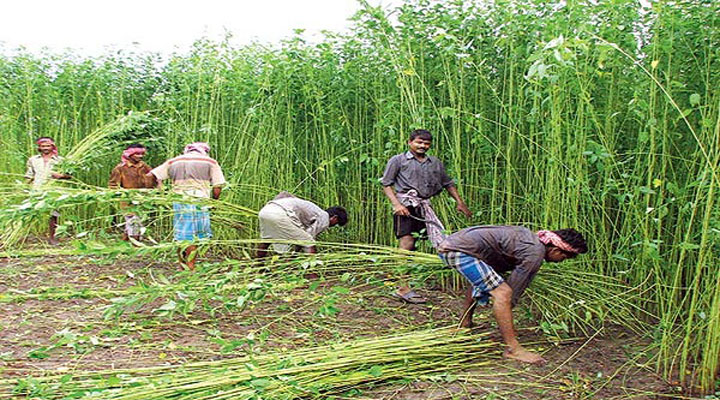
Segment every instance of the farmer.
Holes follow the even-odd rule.
[[[511,311],[538,271],[543,261],[558,262],[575,257],[579,254],[587,252],[587,245],[582,235],[572,228],[553,231],[542,230],[537,233],[521,226],[476,226],[464,229],[448,236],[438,247],[439,256],[445,265],[457,269],[471,284],[465,296],[464,313],[460,322],[461,327],[471,327],[473,313],[477,304],[487,305],[491,296],[493,300],[493,311],[503,339],[507,347],[503,356],[529,363],[540,363],[544,361],[539,355],[531,352],[522,347],[517,340]],[[506,282],[499,274],[512,270]]]
[[[428,130],[417,129],[410,133],[408,144],[409,150],[404,153],[393,156],[388,162],[381,180],[384,192],[392,204],[394,215],[393,223],[395,234],[399,241],[399,248],[410,251],[415,250],[416,239],[429,238],[435,248],[443,238],[442,232],[444,227],[435,214],[429,200],[445,188],[457,204],[457,210],[469,218],[472,214],[458,193],[453,181],[446,173],[444,165],[438,158],[427,155],[432,143],[432,136]],[[403,284],[394,295],[400,299],[411,304],[425,303],[425,299],[407,286]]]
[[[152,168],[143,161],[147,149],[142,144],[130,144],[123,152],[121,158],[121,162],[112,170],[108,186],[112,189],[140,189],[153,188],[157,186],[157,182],[155,178],[152,174],[148,175]],[[123,240],[128,241],[131,237],[135,240],[140,240],[144,229],[141,218],[133,212],[129,212],[124,216],[125,222],[125,226],[123,234]],[[127,209],[127,204],[123,202],[119,205],[121,209]]]
[[[312,202],[298,198],[284,190],[270,201],[259,211],[260,233],[262,239],[274,239],[303,241],[309,244],[301,246],[306,253],[316,253],[316,249],[313,243],[318,235],[329,227],[338,225],[343,226],[348,222],[346,209],[336,206],[324,210]],[[291,244],[273,243],[273,249],[279,253],[288,252],[291,248]],[[257,250],[257,257],[265,257],[270,243],[260,243]]]
[[[33,156],[28,159],[25,177],[32,186],[32,191],[41,191],[50,178],[55,179],[71,179],[70,175],[53,171],[53,167],[63,159],[58,154],[57,148],[53,139],[49,137],[42,137],[36,140],[39,154]],[[55,209],[51,214],[49,222],[49,237],[48,242],[53,245],[58,244],[55,234],[58,222],[59,212]]]
[[[221,169],[217,161],[208,156],[210,149],[208,143],[198,142],[186,145],[184,154],[171,159],[149,172],[159,181],[169,178],[172,180],[173,192],[193,197],[219,199],[222,187],[226,183]],[[212,238],[209,209],[193,204],[173,203],[174,217],[173,221],[175,233],[173,238],[177,241],[189,241]],[[179,258],[181,265],[185,265],[190,269],[194,269],[196,245],[191,245],[183,249],[179,249]]]

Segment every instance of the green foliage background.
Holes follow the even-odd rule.
[[[446,194],[435,202],[441,218],[454,230],[472,224],[521,224],[534,228],[576,227],[589,237],[592,253],[583,260],[588,270],[623,279],[646,290],[646,298],[636,306],[657,315],[655,337],[660,353],[658,368],[709,389],[715,384],[720,350],[720,209],[717,205],[720,150],[720,6],[716,0],[655,1],[647,9],[635,0],[569,1],[563,5],[543,1],[441,2],[414,0],[390,13],[368,6],[354,17],[354,28],[347,36],[330,33],[319,43],[306,43],[300,34],[271,49],[258,44],[240,48],[200,39],[189,54],[176,54],[163,60],[159,55],[118,52],[90,60],[70,53],[35,56],[22,51],[0,58],[0,169],[20,175],[39,135],[55,136],[62,152],[70,150],[89,133],[130,111],[150,111],[155,121],[143,135],[163,139],[151,143],[150,163],[155,165],[180,152],[185,142],[207,140],[235,188],[223,199],[256,210],[279,190],[289,190],[326,206],[342,204],[350,211],[351,224],[334,238],[355,242],[392,243],[390,208],[377,181],[388,157],[404,150],[408,131],[421,126],[435,132],[434,153],[442,158],[476,216],[470,222],[460,218]],[[75,176],[86,183],[104,186],[122,148],[92,162]],[[6,183],[20,176],[4,175]]]

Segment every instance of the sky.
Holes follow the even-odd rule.
[[[176,0],[125,0],[119,1],[97,0],[18,0],[4,2],[0,16],[0,50],[7,51],[22,46],[34,53],[46,48],[57,53],[69,48],[81,54],[98,55],[114,49],[127,49],[165,53],[186,50],[197,39],[205,37],[221,40],[227,31],[233,34],[231,43],[242,45],[255,40],[267,43],[275,43],[292,35],[294,29],[305,29],[307,38],[320,37],[320,30],[343,31],[351,24],[348,20],[360,7],[358,0],[208,0],[198,1]],[[403,0],[369,0],[370,4],[391,8],[400,4]]]

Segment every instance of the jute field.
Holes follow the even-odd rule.
[[[720,1],[697,0],[637,2],[632,0],[547,2],[538,0],[477,2],[410,0],[400,8],[385,11],[365,5],[348,34],[327,33],[321,42],[306,42],[300,34],[273,45],[230,46],[229,41],[198,40],[191,51],[170,56],[122,51],[93,59],[74,54],[6,52],[0,64],[0,399],[655,399],[718,398],[720,394],[720,91]],[[432,199],[436,211],[451,232],[472,225],[522,225],[534,230],[574,227],[586,236],[591,251],[577,259],[543,266],[514,313],[521,341],[549,362],[532,367],[502,358],[501,340],[490,309],[479,310],[474,329],[457,329],[465,281],[442,263],[427,243],[412,253],[398,250],[392,227],[392,210],[378,181],[389,158],[405,150],[408,132],[418,127],[435,134],[431,153],[442,160],[474,215],[468,220],[459,215],[447,193]],[[172,203],[179,198],[169,190],[129,191],[107,189],[109,175],[127,144],[138,142],[148,146],[147,162],[155,167],[194,141],[207,141],[228,182],[219,201],[210,200],[214,238],[199,244],[196,270],[179,270],[172,235]],[[283,189],[325,207],[338,204],[348,209],[349,224],[322,234],[318,253],[252,258],[258,240],[257,211]],[[23,178],[27,158],[36,153],[36,138],[53,136],[64,159],[61,169],[73,177],[32,193]],[[134,244],[120,241],[121,201],[146,219],[147,240]],[[398,281],[406,279],[429,300],[425,305],[408,305],[391,298]],[[48,215],[60,211],[59,247],[45,243]]]

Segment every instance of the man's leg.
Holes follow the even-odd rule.
[[[142,224],[139,217],[132,213],[125,215],[125,227],[123,236],[123,240],[128,240],[131,238],[138,241],[142,238],[140,238],[142,230]]]
[[[196,256],[197,255],[193,253],[196,251],[197,247],[196,245],[192,245],[187,247],[184,251],[184,259],[186,260],[186,264],[187,266],[190,270],[194,270],[195,266]]]
[[[180,270],[181,270],[185,269],[183,267],[186,263],[185,255],[184,250],[181,246],[177,251],[178,255],[178,260],[180,264]]]
[[[528,351],[520,345],[517,339],[514,327],[512,313],[512,289],[508,284],[503,282],[502,284],[489,292],[493,299],[493,311],[503,340],[508,347],[504,353],[505,357],[528,363],[540,363],[544,362],[543,358],[538,354]]]
[[[268,252],[267,251],[270,245],[269,243],[259,243],[256,249],[256,253],[255,257],[258,258],[263,258],[267,257]]]
[[[404,250],[410,251],[414,251],[415,250],[415,246],[416,238],[411,235],[405,235],[399,238],[399,247]]]
[[[51,217],[50,215],[49,226],[49,243],[53,245],[57,245],[59,243],[55,237],[57,227],[58,223],[58,217],[54,215],[52,215]]]
[[[415,251],[415,246],[416,238],[411,235],[404,235],[399,238],[399,248],[404,250],[411,251]],[[398,287],[397,294],[402,297],[407,295],[411,290],[407,282],[404,279],[400,281],[400,286]],[[421,297],[417,299],[423,303],[425,300]]]
[[[461,316],[460,326],[464,328],[472,328],[473,326],[472,317],[477,304],[476,300],[473,297],[473,287],[471,284],[467,289],[465,294],[465,298],[463,310],[464,310],[462,317]]]

